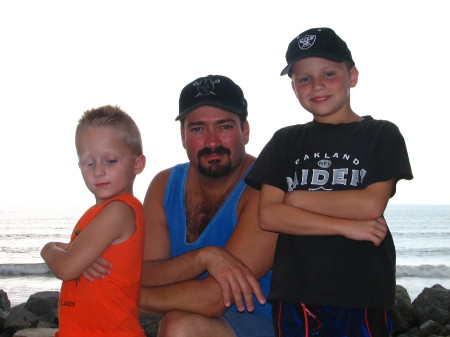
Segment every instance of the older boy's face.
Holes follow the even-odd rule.
[[[132,193],[132,188],[135,176],[143,170],[138,165],[143,156],[136,158],[132,155],[131,149],[124,144],[122,131],[110,127],[89,127],[79,133],[76,140],[76,144],[79,161],[79,166],[84,180],[88,188],[95,196],[98,204],[122,194]]]
[[[350,88],[354,87],[357,83],[358,77],[358,70],[353,66],[349,71],[344,63],[338,63],[324,59],[315,57],[301,60],[295,63],[292,68],[291,79],[292,77],[292,87],[301,105],[308,111],[313,114],[314,119],[320,122],[327,123],[336,123],[349,122],[354,115],[350,107]]]

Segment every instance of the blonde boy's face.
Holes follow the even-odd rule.
[[[355,115],[352,111],[350,105],[350,89],[357,84],[358,74],[356,67],[352,67],[349,71],[345,63],[338,63],[324,59],[315,57],[301,60],[295,63],[292,67],[292,87],[302,107],[311,113],[316,121],[335,124],[352,121]]]
[[[123,131],[117,129],[112,127],[89,127],[79,132],[76,141],[76,146],[79,159],[79,165],[82,175],[87,187],[95,196],[96,200],[96,204],[100,204],[110,199],[119,195],[133,193],[133,184],[136,174],[141,173],[145,165],[145,157],[141,155],[136,158],[132,154],[130,148],[125,145],[123,138]]]

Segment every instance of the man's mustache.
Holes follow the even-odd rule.
[[[221,146],[219,146],[215,148],[210,148],[206,147],[198,152],[198,157],[200,157],[205,155],[220,154],[218,155],[225,154],[230,154],[231,152],[228,148]]]

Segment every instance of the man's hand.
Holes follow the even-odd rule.
[[[112,264],[106,260],[102,257],[99,257],[94,263],[85,270],[82,274],[88,281],[93,282],[95,278],[100,279],[104,279],[105,275],[109,275],[111,272],[110,268],[112,267]]]
[[[246,307],[249,312],[254,311],[254,305],[252,295],[254,293],[261,306],[266,301],[260,286],[257,280],[247,266],[241,261],[224,249],[214,246],[208,246],[203,249],[202,254],[202,259],[206,269],[210,275],[214,278],[221,288],[224,304],[227,307],[231,306],[233,298],[235,305],[239,311],[244,311]]]
[[[375,220],[353,221],[352,220],[352,224],[346,227],[343,235],[348,238],[354,240],[369,241],[373,242],[375,246],[379,246],[384,239],[387,233],[387,224],[384,218],[381,217]]]

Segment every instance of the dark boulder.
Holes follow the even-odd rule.
[[[45,291],[36,293],[30,296],[23,308],[29,311],[38,316],[40,322],[47,322],[46,327],[52,328],[58,326],[58,306],[59,292],[55,291]]]
[[[417,313],[418,321],[419,326],[430,320],[434,321],[444,326],[450,323],[450,291],[440,285],[434,285],[433,287],[424,289],[412,303]]]
[[[9,311],[11,308],[11,306],[7,293],[2,290],[0,290],[0,311]]]
[[[415,324],[417,320],[417,316],[416,311],[412,303],[409,295],[407,291],[403,286],[397,285],[396,288],[396,294],[395,307],[393,311],[393,331],[398,332],[405,332],[411,329]]]
[[[10,311],[8,316],[5,322],[5,329],[14,329],[18,330],[32,327],[36,327],[39,321],[39,317],[31,312],[25,309],[25,305],[24,303],[17,306],[13,307]]]
[[[158,316],[144,314],[140,314],[139,316],[139,320],[141,325],[145,332],[145,336],[148,337],[156,337],[158,334],[158,332],[160,317]]]

